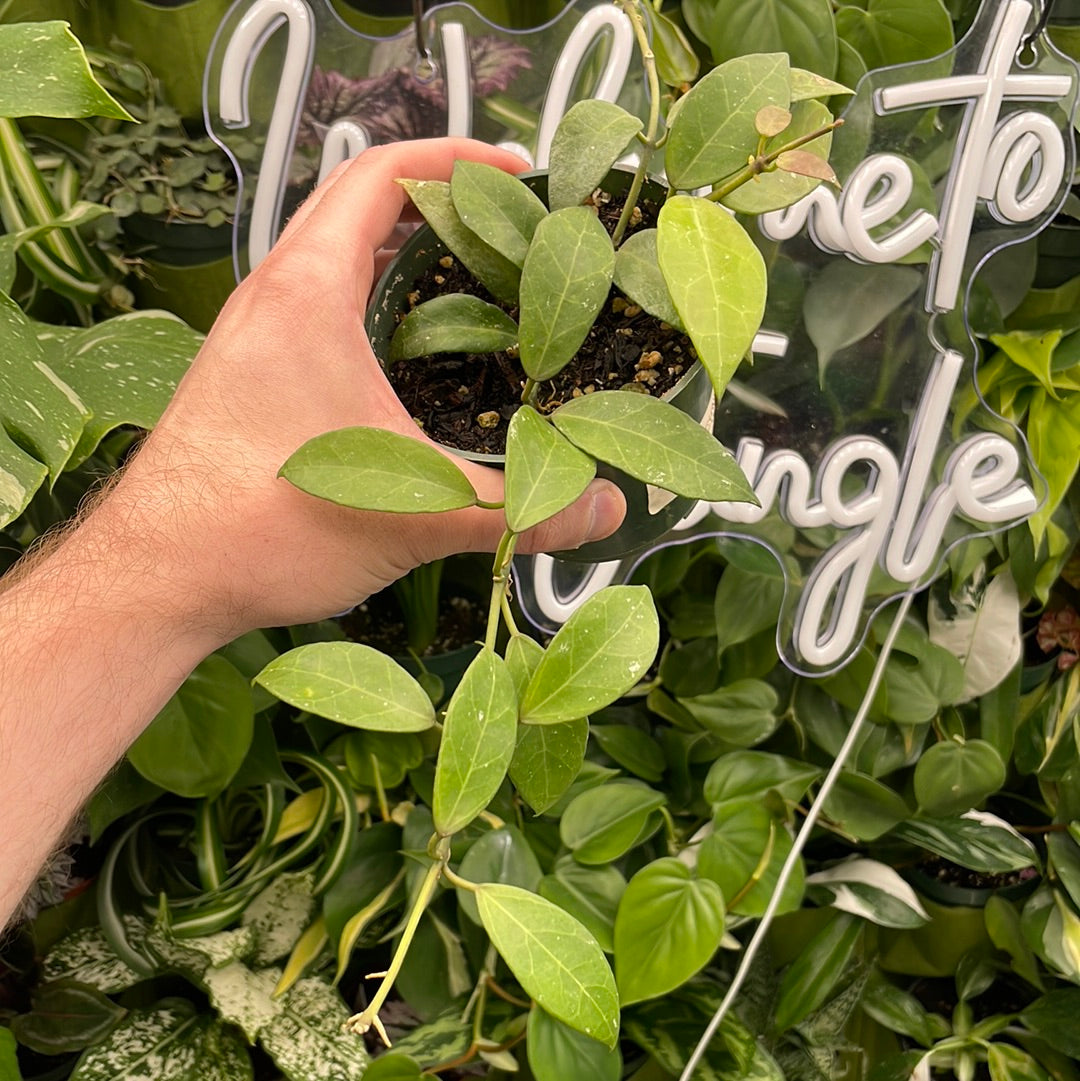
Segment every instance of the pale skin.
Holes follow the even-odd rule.
[[[233,294],[156,428],[110,490],[77,524],[0,580],[0,793],[0,928],[8,921],[44,861],[88,796],[199,661],[247,630],[313,621],[343,611],[421,563],[461,551],[493,551],[505,528],[500,511],[472,509],[437,515],[392,515],[347,510],[308,496],[276,476],[284,460],[306,440],[328,430],[357,425],[379,426],[419,439],[425,438],[392,393],[363,332],[363,312],[380,256],[408,202],[395,177],[448,180],[454,159],[468,158],[519,172],[520,158],[470,140],[440,139],[377,148],[338,170],[301,207],[266,260]],[[615,487],[597,480],[573,506],[525,535],[518,551],[563,550],[614,532],[625,508]],[[502,473],[459,461],[484,502],[501,500]]]

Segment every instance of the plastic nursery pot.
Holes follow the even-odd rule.
[[[1010,901],[1021,900],[1033,893],[1041,879],[1034,867],[1028,869],[1031,873],[1019,872],[1019,881],[1011,881],[1006,884],[989,884],[985,886],[974,886],[943,880],[917,866],[904,869],[903,876],[922,896],[945,906],[983,908],[991,897],[996,896]]]
[[[670,530],[687,514],[696,501],[649,486],[603,463],[598,463],[597,475],[611,480],[622,489],[628,509],[622,526],[608,538],[570,551],[555,553],[563,560],[591,563],[618,559],[644,551]],[[376,355],[385,366],[399,315],[410,310],[408,294],[414,291],[415,283],[449,251],[430,228],[424,224],[404,243],[375,286],[364,323]],[[709,413],[713,399],[711,383],[703,366],[696,361],[662,398],[700,423]],[[618,170],[606,176],[601,188],[617,197],[627,192],[633,174]],[[457,456],[500,468],[506,456],[499,454],[478,454],[447,445],[446,449]],[[541,198],[546,200],[547,173],[537,173],[521,177]],[[666,189],[654,182],[646,182],[641,198],[661,201]]]

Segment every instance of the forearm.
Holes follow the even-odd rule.
[[[150,548],[138,538],[126,538],[107,514],[94,514],[26,566],[13,569],[13,581],[0,581],[0,785],[5,811],[0,817],[0,928],[4,925],[73,817],[99,782],[195,665],[220,643],[201,626],[190,601],[166,573],[159,578]]]

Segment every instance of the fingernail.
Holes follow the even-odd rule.
[[[596,541],[610,536],[621,524],[626,512],[625,498],[617,486],[607,481],[592,481],[589,491],[592,496],[590,524],[586,536],[586,541]]]

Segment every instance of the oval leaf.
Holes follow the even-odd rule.
[[[609,236],[595,214],[586,207],[572,207],[552,213],[537,226],[522,272],[520,295],[520,361],[530,378],[541,381],[551,378],[571,360],[582,343],[609,293],[614,269],[614,250]]]
[[[592,456],[640,480],[687,497],[715,501],[725,500],[756,502],[752,488],[733,457],[713,435],[676,407],[647,395],[613,391],[602,391],[568,401],[552,415],[552,423],[573,443]]]
[[[551,808],[565,793],[577,776],[584,759],[589,732],[589,723],[585,717],[556,724],[520,725],[514,755],[509,768],[509,774],[519,796],[539,815]]]
[[[595,461],[572,444],[530,406],[521,406],[510,419],[507,437],[505,471],[505,503],[507,524],[512,531],[519,533],[549,518],[575,501],[583,492],[595,475]]]
[[[642,121],[619,106],[599,99],[587,99],[578,102],[567,111],[556,129],[551,145],[548,190],[550,208],[554,211],[579,205],[587,199],[604,178],[630,141],[643,127]]]
[[[594,595],[575,611],[551,641],[530,680],[521,701],[521,719],[527,723],[550,724],[579,719],[617,699],[640,679],[654,659],[659,642],[659,625],[652,597],[646,586],[612,586]]]
[[[782,1033],[797,1024],[825,1002],[830,992],[842,975],[855,949],[863,924],[856,917],[846,913],[837,913],[835,917],[805,945],[797,958],[784,974],[775,1008],[774,1021],[777,1033]]]
[[[414,308],[399,325],[391,341],[390,361],[409,359],[446,352],[486,353],[509,349],[517,343],[517,327],[513,320],[498,307],[468,294],[450,294],[432,299]]]
[[[682,325],[659,265],[657,254],[657,229],[643,229],[626,238],[617,251],[614,272],[614,282],[623,293],[650,314],[680,329]]]
[[[431,727],[435,718],[430,699],[413,677],[388,656],[369,646],[359,643],[336,641],[314,643],[291,650],[272,661],[256,678],[256,682],[281,699],[298,708],[354,727],[389,732],[418,732]]]
[[[900,823],[895,829],[894,836],[926,849],[969,869],[994,874],[1023,869],[1038,863],[1038,855],[1034,846],[1005,821],[985,812],[971,811],[957,818],[913,819]]]
[[[536,227],[547,214],[545,205],[528,187],[513,175],[499,168],[478,162],[459,160],[454,165],[450,185],[453,204],[463,224],[494,250],[502,254],[518,267],[522,266]]]
[[[471,663],[448,705],[436,769],[432,807],[435,829],[445,837],[462,829],[486,808],[504,779],[514,751],[517,725],[517,704],[512,680],[504,662],[490,650],[484,650]]]
[[[633,846],[647,825],[650,815],[666,802],[663,794],[645,786],[614,782],[579,794],[568,804],[560,822],[560,838],[578,862],[588,864],[604,864],[621,856]]]
[[[576,920],[545,899],[515,886],[481,884],[475,894],[483,927],[525,992],[557,1019],[613,1049],[618,1037],[619,1007],[614,977],[597,942]]]
[[[631,879],[621,900],[615,924],[615,971],[621,1004],[625,1006],[664,994],[680,986],[708,962],[719,947],[724,934],[724,904],[719,885],[707,879],[695,879],[690,869],[675,857],[664,857],[646,866]]]
[[[476,494],[464,473],[436,449],[418,440],[381,429],[354,427],[329,432],[305,442],[286,462],[279,474],[305,492],[341,505],[358,509],[407,513],[444,511],[472,506],[476,503]]]
[[[719,396],[750,348],[764,313],[766,293],[766,270],[762,256],[742,226],[725,209],[707,200],[679,195],[667,200],[659,215],[657,244],[659,264],[681,320]]]

